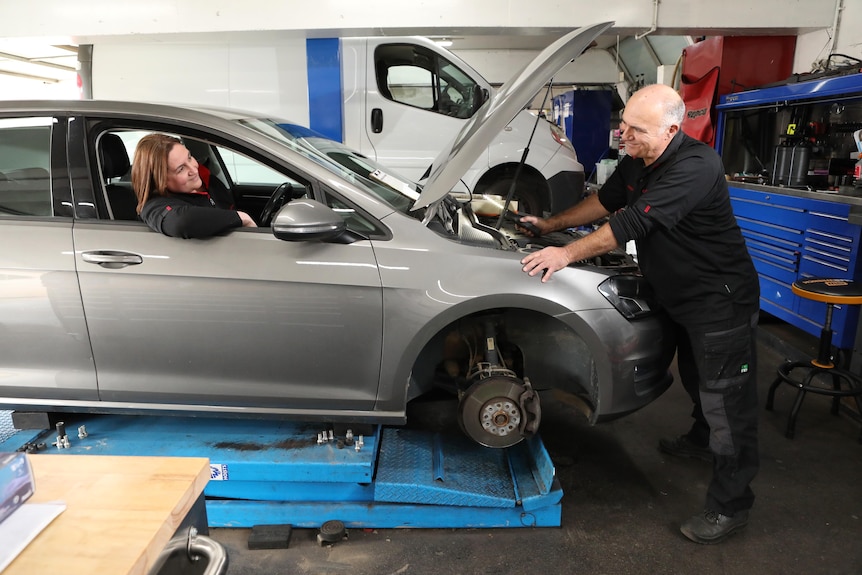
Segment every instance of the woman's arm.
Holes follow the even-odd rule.
[[[233,210],[195,206],[166,198],[160,197],[151,199],[145,206],[141,213],[141,217],[151,229],[172,237],[191,238],[205,238],[220,234],[232,229],[246,225],[239,214]]]

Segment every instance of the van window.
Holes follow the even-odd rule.
[[[50,173],[49,174],[51,129],[54,119],[49,117],[0,118],[0,215],[35,216],[52,216],[53,212]]]
[[[379,92],[387,99],[404,104],[449,116],[464,119],[471,117],[482,103],[483,92],[480,86],[468,75],[455,65],[442,56],[423,47],[410,44],[386,44],[375,48],[375,66]]]

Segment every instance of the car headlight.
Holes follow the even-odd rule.
[[[659,307],[651,287],[642,276],[631,274],[619,274],[608,278],[597,287],[600,292],[626,319],[635,319],[649,315],[657,311]]]

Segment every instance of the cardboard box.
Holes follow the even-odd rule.
[[[14,512],[18,507],[31,497],[35,490],[35,485],[31,467],[25,453],[18,452],[10,453],[0,452],[0,523]]]

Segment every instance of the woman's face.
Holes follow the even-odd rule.
[[[200,189],[202,182],[198,172],[198,163],[191,155],[187,148],[180,144],[176,144],[171,149],[168,155],[167,189],[172,192],[177,193],[189,193]]]

